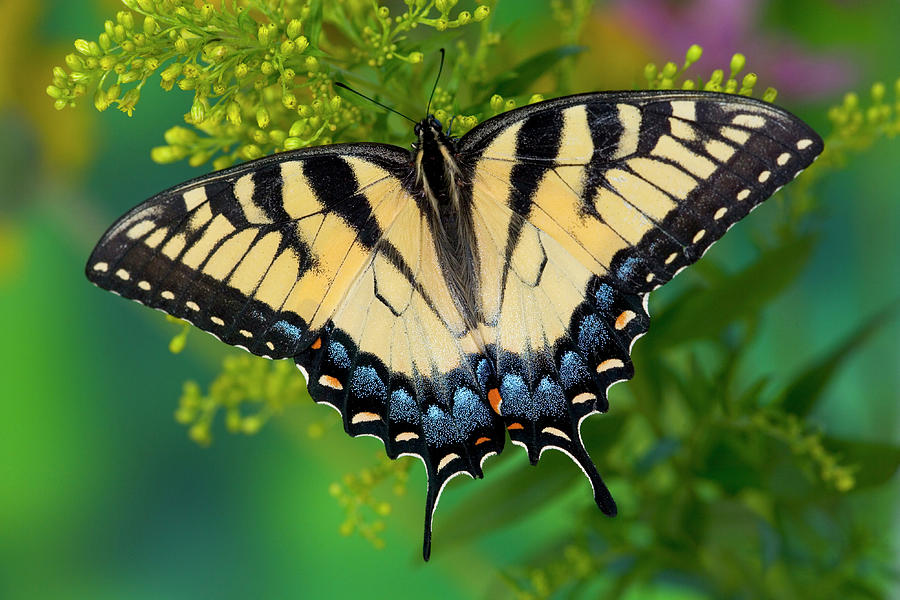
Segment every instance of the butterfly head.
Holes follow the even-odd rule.
[[[416,124],[414,129],[417,139],[416,147],[420,148],[424,148],[436,143],[446,143],[446,136],[443,131],[441,122],[433,115],[429,115],[425,118]]]

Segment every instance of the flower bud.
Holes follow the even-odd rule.
[[[101,112],[105,111],[108,107],[110,103],[106,96],[105,92],[100,88],[98,87],[94,95],[94,105],[97,111]]]
[[[306,119],[295,120],[288,133],[288,137],[297,137],[301,136],[304,131],[306,127]]]
[[[82,39],[76,39],[74,45],[76,51],[85,56],[90,55],[91,51],[89,41]]]
[[[735,53],[732,57],[730,64],[731,76],[734,77],[735,75],[743,70],[746,64],[746,59],[744,55],[739,53]]]
[[[161,72],[161,78],[165,81],[174,81],[182,72],[184,66],[183,63],[178,62],[174,62]]]
[[[191,122],[195,124],[201,123],[204,119],[206,115],[206,104],[198,97],[196,95],[190,110],[190,114]]]
[[[696,62],[701,58],[703,51],[702,47],[696,44],[692,44],[689,48],[686,53],[685,62],[685,66],[688,66]]]
[[[233,101],[228,104],[226,111],[226,117],[229,123],[235,126],[241,125],[242,121],[242,112],[240,104],[237,102]]]
[[[73,53],[69,53],[71,54],[66,55],[65,60],[66,64],[71,70],[76,71],[82,70],[84,66],[83,60],[77,55]]]
[[[268,127],[270,122],[270,117],[268,112],[265,107],[260,107],[256,113],[256,120],[258,125],[260,129],[264,129]]]
[[[244,158],[248,160],[253,160],[262,156],[263,154],[261,149],[257,145],[253,144],[248,144],[240,148],[238,152]]]
[[[676,74],[678,70],[677,66],[672,62],[667,62],[664,66],[661,72],[663,79],[673,79]]]
[[[153,36],[156,32],[158,23],[154,17],[148,14],[145,18],[143,22],[143,30],[146,36]]]
[[[292,19],[288,24],[286,32],[288,37],[291,39],[295,39],[301,34],[302,30],[302,22],[298,19]]]
[[[473,17],[476,22],[483,21],[490,13],[490,7],[483,5],[476,7]]]
[[[198,135],[191,130],[181,126],[175,126],[168,129],[164,134],[164,138],[167,144],[174,146],[177,145],[189,145],[195,143]]]
[[[216,170],[221,170],[227,168],[233,164],[233,160],[231,156],[220,156],[213,161],[213,168]]]

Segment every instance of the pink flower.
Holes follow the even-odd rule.
[[[716,68],[724,68],[727,76],[730,57],[738,51],[747,56],[749,68],[761,74],[760,84],[776,87],[781,94],[797,99],[812,99],[832,94],[853,85],[860,69],[848,53],[807,48],[801,41],[791,38],[790,32],[765,32],[760,26],[762,2],[757,0],[613,0],[608,9],[622,22],[626,23],[658,50],[661,60],[671,60],[682,56],[690,45],[696,43],[704,48],[703,56],[688,73],[706,75]]]

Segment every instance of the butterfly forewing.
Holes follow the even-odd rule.
[[[293,356],[310,342],[311,331],[321,327],[343,298],[351,282],[370,255],[383,223],[392,221],[397,207],[383,202],[379,193],[373,203],[366,191],[398,180],[390,173],[407,154],[392,154],[389,147],[371,146],[311,151],[285,158],[266,159],[186,183],[154,197],[125,215],[104,235],[87,264],[87,276],[97,285],[184,319],[230,343],[269,357]]]
[[[507,199],[507,205],[552,235],[592,270],[612,272],[622,287],[640,294],[667,282],[678,270],[697,260],[727,229],[810,164],[823,148],[820,137],[800,120],[775,106],[739,96],[697,92],[637,92],[579,95],[541,103],[506,113],[476,128],[462,140],[461,151],[471,156],[475,171],[500,180],[492,185]],[[529,187],[520,185],[526,179],[533,181]]]

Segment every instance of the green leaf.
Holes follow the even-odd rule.
[[[755,262],[741,271],[727,276],[711,290],[692,289],[683,294],[655,319],[651,327],[656,343],[669,345],[690,340],[716,338],[731,324],[744,318],[753,317],[797,277],[809,259],[815,240],[811,235],[790,240],[780,246],[764,251]]]
[[[885,320],[889,319],[900,304],[896,302],[879,312],[865,322],[841,344],[820,360],[807,368],[786,387],[777,401],[785,411],[801,417],[808,415],[817,405],[825,389],[846,359],[865,343],[874,332],[878,330]]]
[[[518,95],[527,93],[535,81],[548,72],[560,61],[565,58],[576,55],[586,50],[585,46],[563,45],[540,53],[520,63],[516,66],[506,71],[499,83],[485,98],[490,98],[494,93],[505,97]]]
[[[658,440],[637,462],[634,467],[635,474],[643,475],[651,470],[657,465],[667,460],[673,456],[681,449],[682,445],[679,439],[671,437],[665,437]]]
[[[322,0],[310,0],[308,5],[309,9],[309,16],[306,20],[304,28],[311,46],[318,48],[322,30],[323,14],[323,9]]]
[[[900,467],[900,446],[888,443],[852,440],[826,436],[822,439],[824,446],[837,455],[841,464],[851,465],[857,468],[854,474],[856,483],[853,489],[858,489],[880,485],[891,479]]]
[[[763,481],[759,463],[753,460],[753,453],[746,444],[742,444],[738,433],[733,430],[724,430],[718,433],[705,451],[705,455],[700,458],[695,468],[697,476],[717,482],[726,494],[735,495],[748,488],[764,489]]]
[[[493,481],[490,489],[468,497],[453,509],[444,521],[454,523],[452,531],[440,532],[441,543],[456,543],[470,540],[518,521],[535,512],[544,508],[555,498],[568,490],[582,475],[579,469],[574,465],[566,469],[564,465],[556,465],[557,468],[543,468],[540,473],[526,466],[518,467],[499,480]]]

